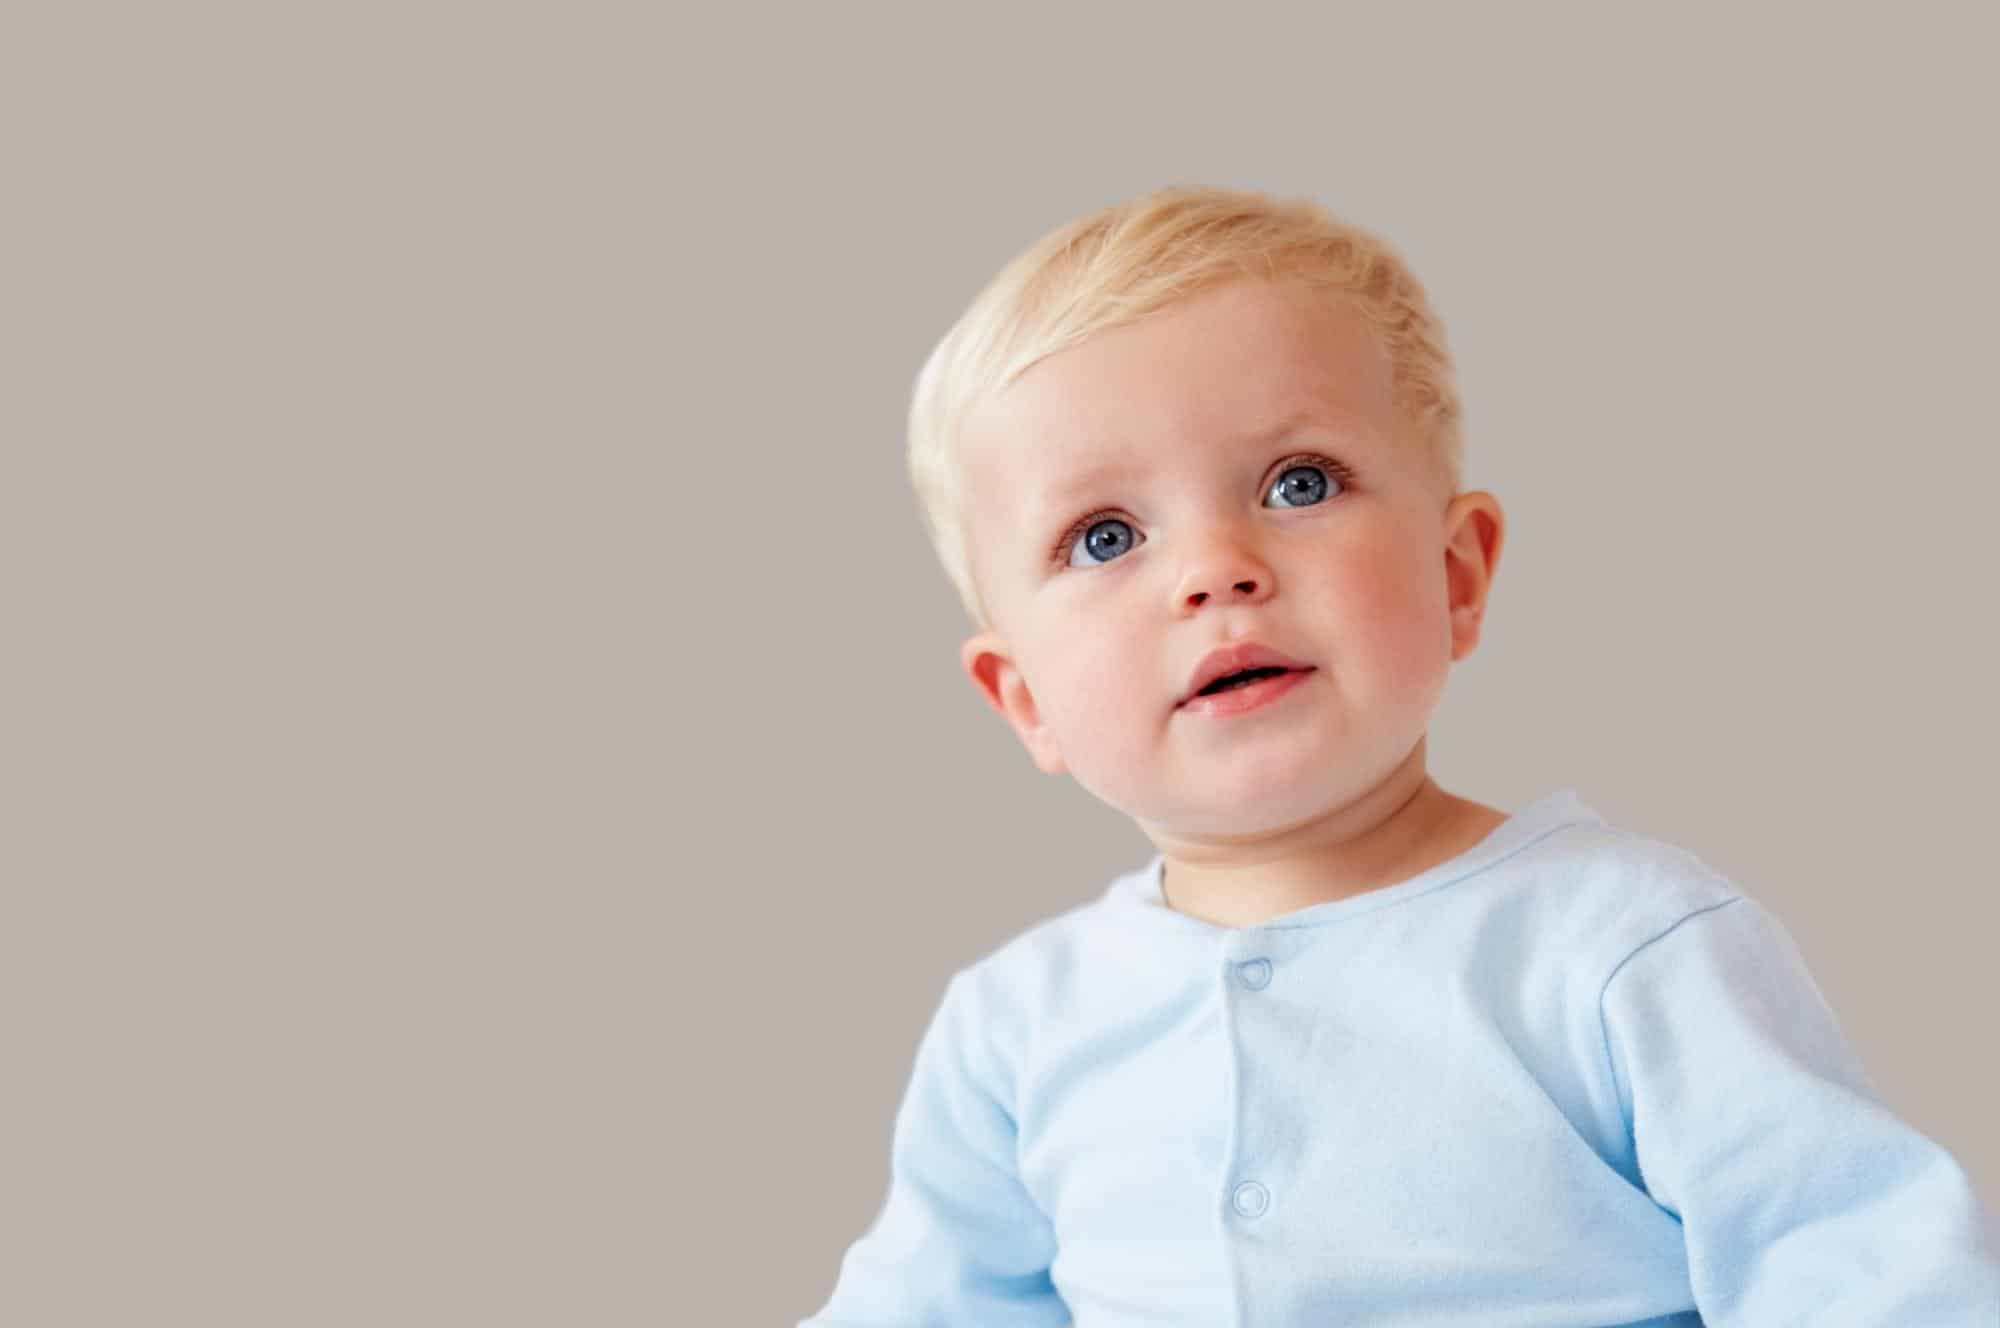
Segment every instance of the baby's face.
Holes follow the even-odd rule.
[[[1293,285],[1246,281],[1228,284],[1047,358],[969,416],[961,451],[970,559],[994,623],[962,649],[966,672],[1013,726],[1041,769],[1074,778],[1159,836],[1261,833],[1298,825],[1358,798],[1390,776],[1422,739],[1453,662],[1475,643],[1482,582],[1454,615],[1464,502],[1498,510],[1484,493],[1454,501],[1442,477],[1403,436],[1392,403],[1391,363],[1364,318],[1343,302]],[[1313,668],[1269,700],[1233,714],[1185,703],[1197,665],[1219,645],[1255,641]]]

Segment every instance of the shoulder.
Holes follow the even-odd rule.
[[[954,1024],[1000,1066],[1019,1062],[1038,1033],[1060,1011],[1074,1009],[1082,984],[1103,981],[1109,972],[1128,972],[1130,956],[1146,952],[1142,936],[1150,909],[1138,901],[1147,868],[1142,866],[1114,877],[1107,888],[1101,880],[1093,897],[1038,921],[1001,941],[952,973],[943,1000]]]
[[[1587,841],[1580,838],[1576,846],[1585,847],[1616,908],[1618,937],[1638,939],[1694,913],[1743,898],[1745,892],[1722,871],[1688,848],[1659,838],[1599,824]]]
[[[1140,887],[1145,867],[1118,875],[1095,896],[1027,926],[993,946],[954,973],[952,982],[965,1000],[978,1003],[1037,1004],[1061,988],[1070,975],[1082,965],[1086,956],[1100,956],[1106,947],[1121,944],[1130,926],[1135,891]]]
[[[1695,916],[1740,903],[1758,906],[1733,879],[1687,847],[1593,819],[1571,822],[1529,844],[1508,866],[1520,901],[1532,908],[1545,939],[1557,943],[1604,976],[1638,950]]]

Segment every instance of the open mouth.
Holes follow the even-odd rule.
[[[1292,671],[1276,667],[1262,667],[1245,670],[1217,678],[1199,690],[1196,696],[1205,696],[1235,689],[1271,677]]]

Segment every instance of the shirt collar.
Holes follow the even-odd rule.
[[[1580,822],[1602,823],[1602,817],[1571,787],[1549,792],[1516,812],[1471,848],[1402,882],[1277,916],[1259,925],[1274,928],[1321,925],[1397,904],[1480,872],[1562,826]],[[1168,908],[1162,894],[1164,855],[1156,853],[1146,864],[1113,880],[1101,902],[1110,907],[1140,910],[1191,927],[1214,931],[1229,930]]]

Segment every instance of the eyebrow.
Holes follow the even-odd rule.
[[[1123,476],[1135,468],[1113,463],[1100,463],[1043,490],[1038,495],[1037,512],[1051,516],[1081,499],[1082,495],[1109,481]],[[1250,450],[1268,446],[1279,438],[1308,424],[1320,422],[1323,412],[1311,405],[1290,412],[1277,422],[1241,437],[1232,445],[1232,449]],[[1326,418],[1325,422],[1337,432],[1348,434],[1337,416]]]
[[[1039,495],[1044,511],[1063,508],[1104,483],[1127,475],[1134,467],[1112,463],[1101,463],[1068,477],[1062,482],[1044,489]]]

